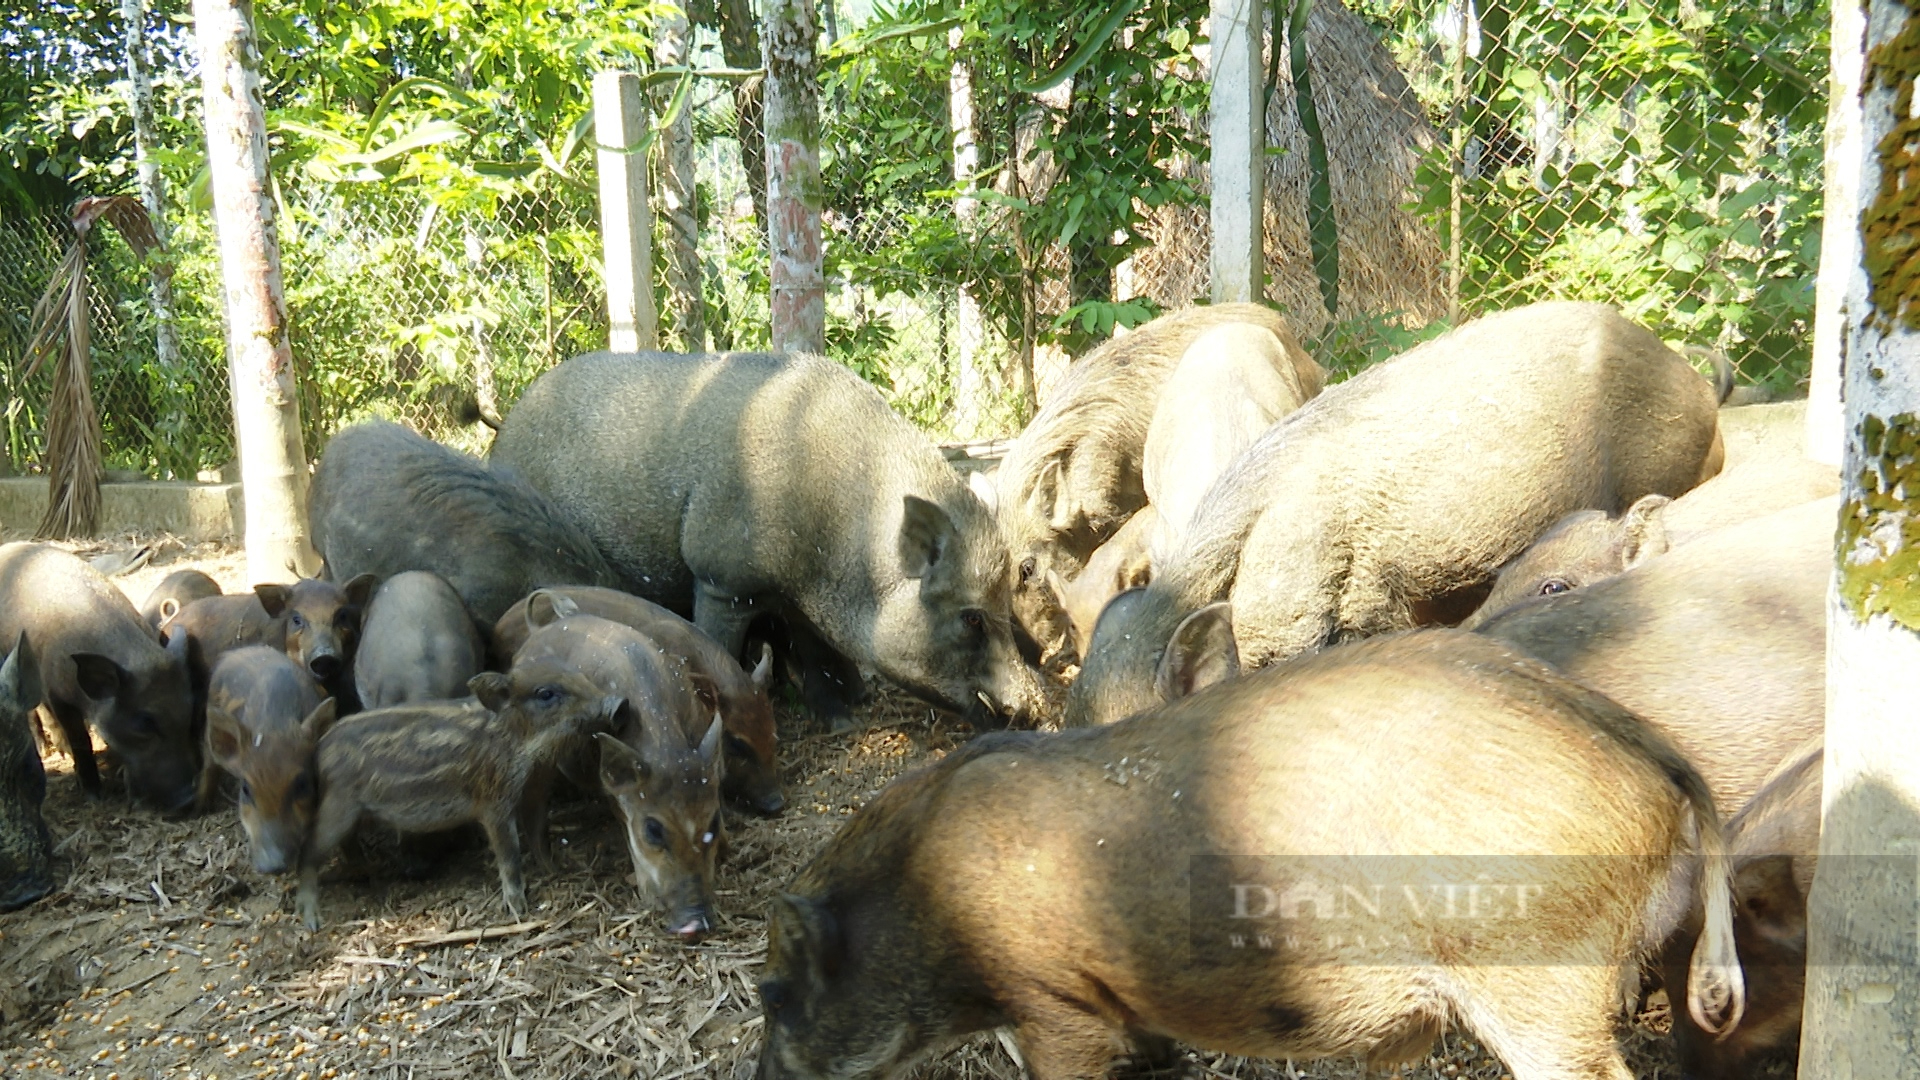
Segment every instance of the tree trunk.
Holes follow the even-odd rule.
[[[742,162],[761,235],[765,235],[767,222],[766,185],[767,164],[764,119],[764,78],[743,80],[735,85],[736,133]],[[720,35],[724,59],[729,67],[743,69],[759,68],[764,62],[759,30],[750,0],[719,0]]]
[[[1920,576],[1914,556],[1920,541],[1920,323],[1909,290],[1918,259],[1907,223],[1914,172],[1920,165],[1911,135],[1917,61],[1909,43],[1920,30],[1920,14],[1893,0],[1873,0],[1866,26],[1863,89],[1851,100],[1864,137],[1854,196],[1861,245],[1847,272],[1841,396],[1845,411],[1844,467],[1834,594],[1830,600],[1827,714],[1820,863],[1809,900],[1807,976],[1800,1076],[1829,1078],[1914,1076],[1920,1057],[1920,943],[1914,915],[1920,902],[1920,740],[1914,739],[1914,674],[1920,671]],[[1845,51],[1861,49],[1861,36],[1835,34],[1834,70],[1849,66]]]
[[[310,543],[306,515],[308,477],[269,178],[265,128],[251,5],[247,0],[193,0],[201,61],[210,182],[224,285],[229,371],[246,504],[245,537],[250,581],[257,583],[282,581],[318,570],[319,560]]]
[[[819,116],[815,47],[818,34],[812,0],[770,0],[762,36],[766,59],[765,116],[768,158],[767,177],[767,216],[771,263],[771,346],[775,352],[824,352],[825,317],[821,209],[824,198],[819,165]]]
[[[666,270],[672,326],[683,350],[691,353],[704,352],[706,345],[702,274],[698,253],[693,117],[690,95],[657,141],[660,214],[667,232]],[[686,14],[670,8],[655,25],[655,61],[660,68],[687,66],[690,61],[691,28]],[[664,116],[677,87],[669,83],[660,90],[657,111]]]
[[[148,69],[144,0],[121,0],[121,12],[125,25],[126,65],[129,77],[129,106],[135,132],[135,160],[140,198],[148,214],[156,240],[162,250],[158,258],[148,258],[150,305],[155,321],[157,363],[162,370],[176,371],[182,362],[174,321],[171,282],[172,266],[164,251],[169,241],[165,207],[165,180],[151,151],[155,144],[151,84]]]

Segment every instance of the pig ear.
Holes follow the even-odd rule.
[[[157,627],[163,631],[177,616],[182,608],[178,599],[173,597],[164,598],[159,607],[160,620]]]
[[[801,960],[800,969],[811,993],[822,993],[838,974],[843,957],[843,949],[837,920],[826,906],[812,899],[792,893],[782,892],[776,895],[770,912],[773,929],[781,944],[783,952],[791,949],[797,952]]]
[[[259,584],[254,587],[255,596],[270,618],[278,618],[286,609],[291,588],[283,584]]]
[[[578,605],[570,598],[547,589],[533,591],[527,598],[526,621],[530,630],[536,630],[578,613]]]
[[[1116,568],[1115,592],[1146,586],[1151,583],[1152,575],[1150,557],[1143,553],[1137,560]]]
[[[902,574],[909,578],[927,578],[937,569],[957,538],[956,529],[946,509],[911,494],[904,496],[904,512],[898,543]]]
[[[1742,923],[1758,936],[1781,945],[1804,944],[1806,929],[1805,901],[1793,877],[1792,856],[1779,853],[1743,864],[1734,874],[1734,891],[1738,901],[1737,911]]]
[[[13,705],[23,712],[32,709],[41,703],[43,696],[38,663],[30,644],[27,632],[22,629],[12,650],[0,666],[0,701]]]
[[[719,708],[720,694],[718,685],[712,678],[702,672],[688,672],[686,677],[689,685],[704,711],[715,711]]]
[[[190,637],[184,627],[176,627],[169,633],[162,633],[162,639],[164,648],[172,662],[183,667],[188,663],[190,644]]]
[[[1070,526],[1073,514],[1066,497],[1064,478],[1064,466],[1059,458],[1049,460],[1042,468],[1028,499],[1028,509],[1030,513],[1049,522],[1055,529],[1064,530]]]
[[[645,782],[651,775],[651,767],[637,750],[612,735],[602,732],[594,736],[600,748],[599,772],[604,786],[611,790],[633,787]]]
[[[207,710],[206,745],[211,757],[230,772],[238,774],[248,737],[244,727],[225,709],[210,705]]]
[[[316,741],[335,723],[338,717],[338,700],[328,696],[302,721],[302,726],[309,738]]]
[[[1666,495],[1650,494],[1635,502],[1625,513],[1623,523],[1623,564],[1629,570],[1647,559],[1669,551],[1669,539],[1664,524],[1664,511],[1671,501]]]
[[[986,473],[976,471],[968,475],[968,488],[991,513],[997,514],[998,506],[998,492],[995,484]]]
[[[75,653],[71,656],[75,667],[77,683],[82,693],[91,700],[98,702],[111,700],[118,696],[127,680],[126,673],[118,663],[107,657],[91,653]]]
[[[750,680],[758,692],[765,693],[771,684],[772,676],[773,648],[769,642],[762,641],[760,658],[750,673]]]
[[[1053,567],[1049,567],[1045,574],[1044,579],[1049,589],[1053,594],[1056,601],[1064,606],[1069,592],[1070,584]]]
[[[698,747],[699,756],[703,762],[711,764],[718,760],[724,726],[720,714],[716,711],[711,722]]]
[[[510,682],[507,675],[497,672],[481,672],[472,677],[467,684],[469,690],[490,712],[499,713],[508,705]]]
[[[377,577],[370,573],[364,573],[354,577],[343,586],[347,604],[359,609],[364,610],[377,583]]]
[[[1239,674],[1239,659],[1232,626],[1230,603],[1220,602],[1203,608],[1186,617],[1175,631],[1161,659],[1156,676],[1156,689],[1163,700],[1171,701],[1191,694],[1207,686],[1233,678]]]

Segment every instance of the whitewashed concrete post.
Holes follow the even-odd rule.
[[[962,29],[956,26],[949,31],[948,46],[955,56],[950,71],[950,120],[953,137],[953,172],[956,188],[955,215],[962,237],[971,238],[978,218],[979,200],[971,191],[978,166],[978,150],[974,129],[974,108],[970,69],[958,55],[963,35]],[[958,289],[956,331],[955,435],[971,437],[978,433],[986,390],[978,354],[984,339],[982,308],[964,281]]]
[[[1264,263],[1262,229],[1265,136],[1262,55],[1264,5],[1256,0],[1212,0],[1210,21],[1211,145],[1211,295],[1214,302],[1257,301],[1263,296]]]
[[[1807,420],[1807,455],[1814,460],[1838,466],[1844,445],[1841,391],[1843,343],[1848,321],[1845,305],[1847,286],[1861,259],[1858,213],[1854,201],[1863,150],[1860,142],[1863,122],[1860,95],[1866,22],[1863,0],[1833,0],[1831,7],[1831,54],[1828,113],[1825,134],[1824,217],[1820,265],[1817,277],[1812,367]]]
[[[609,349],[625,352],[657,349],[657,317],[651,284],[651,213],[648,203],[646,154],[639,152],[647,133],[648,119],[640,77],[632,72],[601,71],[593,79],[601,225],[609,318]]]

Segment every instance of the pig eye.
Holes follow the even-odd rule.
[[[1033,579],[1037,569],[1036,557],[1028,556],[1021,563],[1019,569],[1019,581],[1023,585]]]
[[[656,818],[648,817],[645,822],[644,831],[647,841],[654,846],[663,849],[668,846],[666,830],[660,821]]]
[[[140,712],[133,717],[130,723],[132,733],[143,738],[157,738],[160,733],[159,723],[153,714],[146,712]]]
[[[239,795],[240,801],[244,804],[252,805],[253,800],[253,794],[249,783],[242,780],[239,791]]]
[[[975,610],[967,610],[962,613],[961,618],[963,624],[968,630],[976,633],[983,632],[985,628],[985,617],[982,612]]]
[[[770,980],[759,985],[758,990],[763,1002],[764,1009],[769,1012],[775,1012],[784,1008],[787,1003],[786,989],[783,984]]]
[[[746,741],[737,735],[728,732],[725,737],[725,744],[728,754],[744,758],[753,758],[753,750]]]
[[[1571,587],[1566,581],[1558,579],[1549,579],[1540,585],[1538,594],[1544,596],[1560,594],[1570,591]]]
[[[558,702],[563,694],[556,686],[548,685],[539,687],[535,692],[534,697],[540,704],[550,706]]]
[[[297,630],[306,628],[306,620],[299,612],[295,611],[289,613],[289,626],[293,629]]]

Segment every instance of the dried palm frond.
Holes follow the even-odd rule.
[[[31,378],[50,357],[55,363],[49,403],[45,455],[49,484],[48,507],[35,535],[43,539],[61,539],[92,534],[98,521],[102,475],[100,422],[91,394],[89,285],[87,274],[87,238],[95,222],[104,219],[114,226],[141,258],[160,246],[151,221],[139,200],[125,195],[82,199],[74,205],[71,221],[76,237],[33,310],[29,344],[23,358],[23,377]]]

